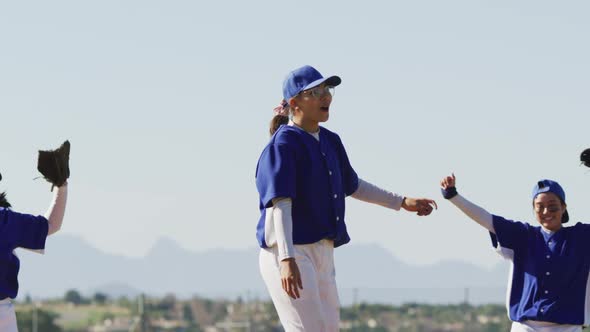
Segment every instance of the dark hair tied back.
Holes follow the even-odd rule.
[[[287,125],[289,121],[289,117],[284,115],[280,115],[278,114],[273,117],[273,118],[270,123],[270,135],[272,136],[278,129],[281,125]]]
[[[282,125],[288,124],[289,120],[289,108],[290,110],[289,104],[284,98],[278,106],[273,109],[275,115],[271,121],[270,126],[270,135],[272,136],[278,129]]]
[[[3,193],[0,193],[0,207],[5,208],[11,208],[11,204],[7,201],[6,197],[6,193],[5,192],[1,192]]]

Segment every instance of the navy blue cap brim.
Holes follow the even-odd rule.
[[[331,76],[326,78],[322,78],[312,82],[303,88],[301,91],[304,91],[315,87],[320,85],[324,83],[329,86],[337,86],[341,84],[341,78],[338,76]]]

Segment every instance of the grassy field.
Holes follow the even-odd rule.
[[[127,308],[115,305],[76,305],[64,303],[56,304],[44,304],[39,307],[41,310],[55,313],[59,316],[54,322],[65,331],[76,331],[85,330],[89,327],[110,318],[119,317],[129,317],[132,315],[131,311]],[[34,309],[34,305],[19,305],[17,308],[17,316],[20,313],[29,313]]]

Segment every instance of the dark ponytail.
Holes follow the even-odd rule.
[[[272,136],[278,129],[281,125],[287,125],[289,121],[289,117],[284,115],[276,114],[272,119],[270,123],[270,135]]]
[[[7,193],[3,192],[1,193],[0,194],[0,207],[5,208],[10,208],[11,206],[10,202],[9,204],[6,198],[6,194]],[[2,180],[2,176],[0,173],[0,181]]]
[[[289,109],[290,111],[289,103],[283,99],[279,106],[275,107],[273,111],[274,111],[275,115],[270,123],[270,135],[272,136],[278,129],[282,125],[288,124],[289,120]]]

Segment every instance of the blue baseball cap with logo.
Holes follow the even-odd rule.
[[[562,187],[555,181],[547,179],[539,180],[533,189],[532,196],[533,201],[539,194],[550,192],[554,194],[559,197],[562,203],[566,205],[565,193]],[[562,217],[562,223],[567,223],[569,220],[569,215],[566,209]]]
[[[311,66],[306,65],[290,72],[285,79],[283,85],[283,98],[287,101],[301,92],[315,87],[323,83],[330,86],[338,86],[341,82],[341,78],[337,76],[330,76],[326,78],[321,75],[321,73]]]

